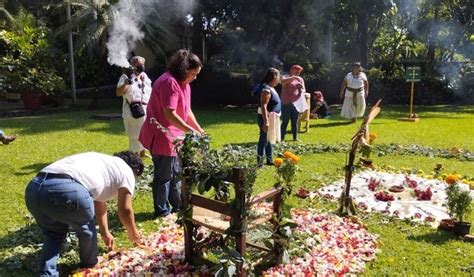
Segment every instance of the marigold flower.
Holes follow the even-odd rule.
[[[450,185],[454,184],[455,183],[459,180],[459,176],[454,174],[452,174],[448,175],[445,179],[445,182]]]
[[[283,163],[283,159],[279,158],[277,158],[274,160],[274,164],[276,167],[280,167]]]
[[[298,164],[300,160],[300,158],[298,156],[294,155],[290,158],[290,159],[293,164]]]
[[[369,143],[371,143],[378,137],[376,133],[370,133],[369,136]]]
[[[289,151],[285,151],[283,154],[283,156],[287,159],[291,159],[293,155],[294,154]]]

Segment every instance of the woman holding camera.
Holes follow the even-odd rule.
[[[145,58],[138,56],[133,56],[130,62],[133,70],[129,75],[125,74],[122,74],[117,85],[116,96],[123,96],[122,114],[125,130],[126,133],[129,139],[129,150],[140,155],[142,158],[145,154],[145,149],[139,140],[139,134],[146,117],[146,112],[147,106],[152,90],[151,85],[151,81],[144,71],[145,67]]]

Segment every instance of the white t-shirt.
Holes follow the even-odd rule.
[[[347,80],[347,86],[351,88],[357,89],[358,88],[364,87],[364,81],[367,81],[366,73],[360,72],[359,75],[354,76],[351,71],[350,73],[349,73],[345,76],[345,80]]]
[[[134,72],[131,76],[132,83],[127,89],[126,93],[122,96],[123,98],[122,118],[131,117],[131,114],[129,106],[126,100],[128,100],[129,103],[136,102],[148,103],[151,94],[152,88],[152,83],[144,71],[137,77]],[[123,74],[120,78],[118,82],[117,87],[122,86],[127,79],[127,75]],[[144,110],[146,114],[147,105],[144,105]],[[143,76],[143,82],[141,77]],[[143,92],[142,89],[142,85],[143,87]]]
[[[41,172],[63,174],[67,174],[76,180],[85,187],[91,194],[95,201],[105,202],[117,196],[119,188],[125,187],[133,196],[135,185],[135,178],[132,169],[125,161],[118,157],[94,152],[87,152],[66,157],[51,164],[41,170]]]

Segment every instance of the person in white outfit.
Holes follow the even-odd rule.
[[[362,72],[361,64],[357,62],[352,65],[352,71],[346,75],[340,89],[340,98],[344,99],[341,114],[343,118],[351,119],[352,122],[355,122],[357,117],[363,117],[365,111],[366,105],[365,99],[368,95],[369,90],[369,86],[366,74]]]
[[[145,149],[139,140],[140,131],[146,118],[146,114],[143,116],[138,118],[134,118],[131,113],[129,104],[137,102],[141,104],[145,113],[146,113],[147,105],[151,94],[152,86],[151,88],[152,82],[144,71],[145,67],[145,58],[138,56],[134,56],[130,61],[133,71],[129,76],[126,74],[122,74],[117,85],[116,95],[123,97],[122,114],[125,130],[126,133],[129,139],[129,150],[140,155],[142,158],[145,154]]]

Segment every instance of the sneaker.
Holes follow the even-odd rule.
[[[293,141],[297,142],[301,142],[299,143],[303,142],[301,139],[297,138],[295,139],[293,139]]]

